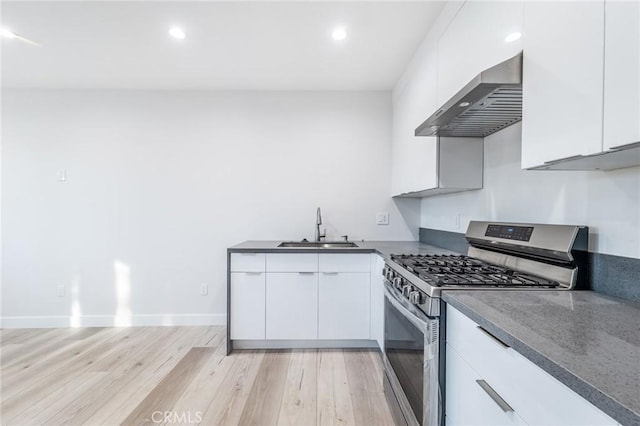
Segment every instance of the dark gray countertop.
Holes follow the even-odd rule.
[[[359,247],[345,248],[284,248],[276,247],[283,241],[246,241],[229,248],[228,252],[257,252],[280,253],[343,253],[360,252],[371,253],[376,252],[386,258],[391,254],[414,254],[447,253],[454,254],[454,252],[448,250],[414,241],[352,241]]]
[[[461,291],[443,291],[444,301],[461,311],[517,351],[623,425],[640,425],[640,304],[602,295],[589,291]]]

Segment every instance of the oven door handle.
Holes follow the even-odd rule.
[[[417,314],[412,312],[406,308],[403,304],[399,302],[395,296],[389,289],[385,288],[385,296],[392,305],[409,321],[417,327],[424,332],[429,329],[429,324],[424,320],[420,318]]]

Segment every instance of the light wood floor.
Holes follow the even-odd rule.
[[[0,424],[5,425],[199,424],[208,425],[392,425],[393,421],[382,391],[382,366],[378,353],[365,350],[323,350],[239,351],[225,357],[225,327],[133,327],[127,328],[44,329],[0,330],[1,382]]]

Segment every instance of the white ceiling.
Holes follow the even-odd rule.
[[[262,90],[386,90],[392,88],[442,8],[443,2],[361,2],[222,2],[80,1],[62,2],[2,1],[1,26],[42,45],[37,47],[14,39],[2,39],[2,87],[162,89]],[[348,39],[338,43],[331,38],[332,29],[341,25],[347,27]],[[183,40],[172,39],[167,32],[173,24],[183,28],[188,37]]]

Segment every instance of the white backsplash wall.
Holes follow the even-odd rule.
[[[222,323],[226,310],[226,247],[248,239],[297,240],[313,237],[316,207],[321,206],[329,240],[347,233],[352,240],[417,240],[419,215],[417,203],[401,213],[390,198],[391,101],[389,92],[277,92],[47,91],[18,90],[2,92],[2,311],[4,326],[56,326],[73,325]],[[380,211],[390,211],[390,225],[377,227],[374,216]],[[208,284],[208,295],[200,296],[201,284]],[[57,181],[62,170],[66,171],[66,182]],[[64,296],[57,297],[58,286],[64,286]]]
[[[528,171],[520,169],[521,149],[521,124],[519,123],[485,138],[484,186],[482,190],[424,198],[421,203],[421,227],[464,233],[470,220],[509,221],[522,222],[589,225],[590,229],[590,250],[595,252],[636,258],[640,258],[640,171],[638,167],[606,172],[546,171]]]

